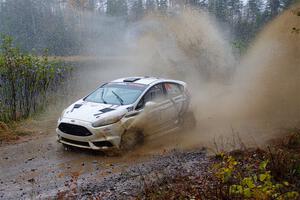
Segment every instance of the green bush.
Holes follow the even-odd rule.
[[[72,69],[60,63],[51,61],[48,60],[47,56],[38,56],[31,54],[21,52],[18,48],[14,47],[12,38],[8,36],[3,36],[2,39],[0,49],[0,121],[6,122],[11,120],[15,120],[28,117],[31,114],[39,110],[44,108],[48,101],[50,96],[63,86],[64,83],[68,80],[71,75]]]
[[[224,193],[224,195],[231,199],[263,199],[261,200],[276,199],[280,200],[287,199],[298,199],[299,193],[296,191],[291,190],[290,185],[287,181],[280,182],[276,182],[271,174],[271,171],[267,170],[268,160],[263,161],[258,165],[252,165],[246,166],[246,169],[242,169],[238,167],[242,164],[237,161],[233,156],[222,156],[222,161],[214,166],[214,171],[216,172],[216,176],[220,181],[220,187],[224,191],[226,187],[227,189]]]

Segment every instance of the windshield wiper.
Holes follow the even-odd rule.
[[[101,95],[101,99],[105,105],[106,104],[108,103],[104,100],[103,94],[104,96],[104,90],[103,88]]]
[[[111,91],[117,98],[119,101],[122,106],[124,102],[124,101],[118,94],[113,91]]]

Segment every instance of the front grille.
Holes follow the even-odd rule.
[[[69,143],[78,145],[82,146],[86,146],[89,147],[89,143],[88,142],[84,142],[72,140],[65,138],[62,137],[61,140]]]
[[[101,141],[97,142],[93,142],[94,145],[98,147],[113,147],[113,144],[111,142],[107,141]]]
[[[93,134],[86,128],[82,126],[71,124],[65,123],[61,123],[58,128],[58,129],[64,133],[77,136],[89,136]]]

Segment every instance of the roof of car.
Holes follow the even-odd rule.
[[[120,78],[112,81],[112,82],[117,83],[123,82],[134,83],[148,85],[148,86],[151,85],[162,82],[172,82],[183,85],[185,86],[186,84],[185,82],[177,80],[167,79],[160,78],[156,77],[144,76],[145,77],[139,76],[135,77],[130,77]]]
[[[143,77],[128,77],[117,79],[111,82],[132,82],[140,84],[150,85],[150,84],[159,80],[161,80],[160,78],[154,77],[150,77],[147,76]]]

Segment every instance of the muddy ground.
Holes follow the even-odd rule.
[[[28,199],[68,198],[78,197],[84,199],[93,196],[99,196],[104,199],[126,199],[130,196],[135,197],[142,194],[143,190],[143,185],[151,180],[151,173],[153,179],[157,179],[160,173],[166,176],[172,175],[178,168],[182,167],[186,170],[191,170],[194,164],[198,164],[205,163],[205,154],[200,150],[193,153],[180,153],[180,151],[175,151],[172,144],[177,133],[160,137],[147,142],[142,146],[138,147],[135,151],[129,152],[120,156],[113,156],[98,152],[77,149],[67,150],[63,148],[61,144],[57,143],[55,133],[38,136],[34,136],[26,141],[13,145],[8,145],[0,147],[0,163],[1,167],[0,180],[0,199]],[[164,141],[164,145],[158,141]]]

